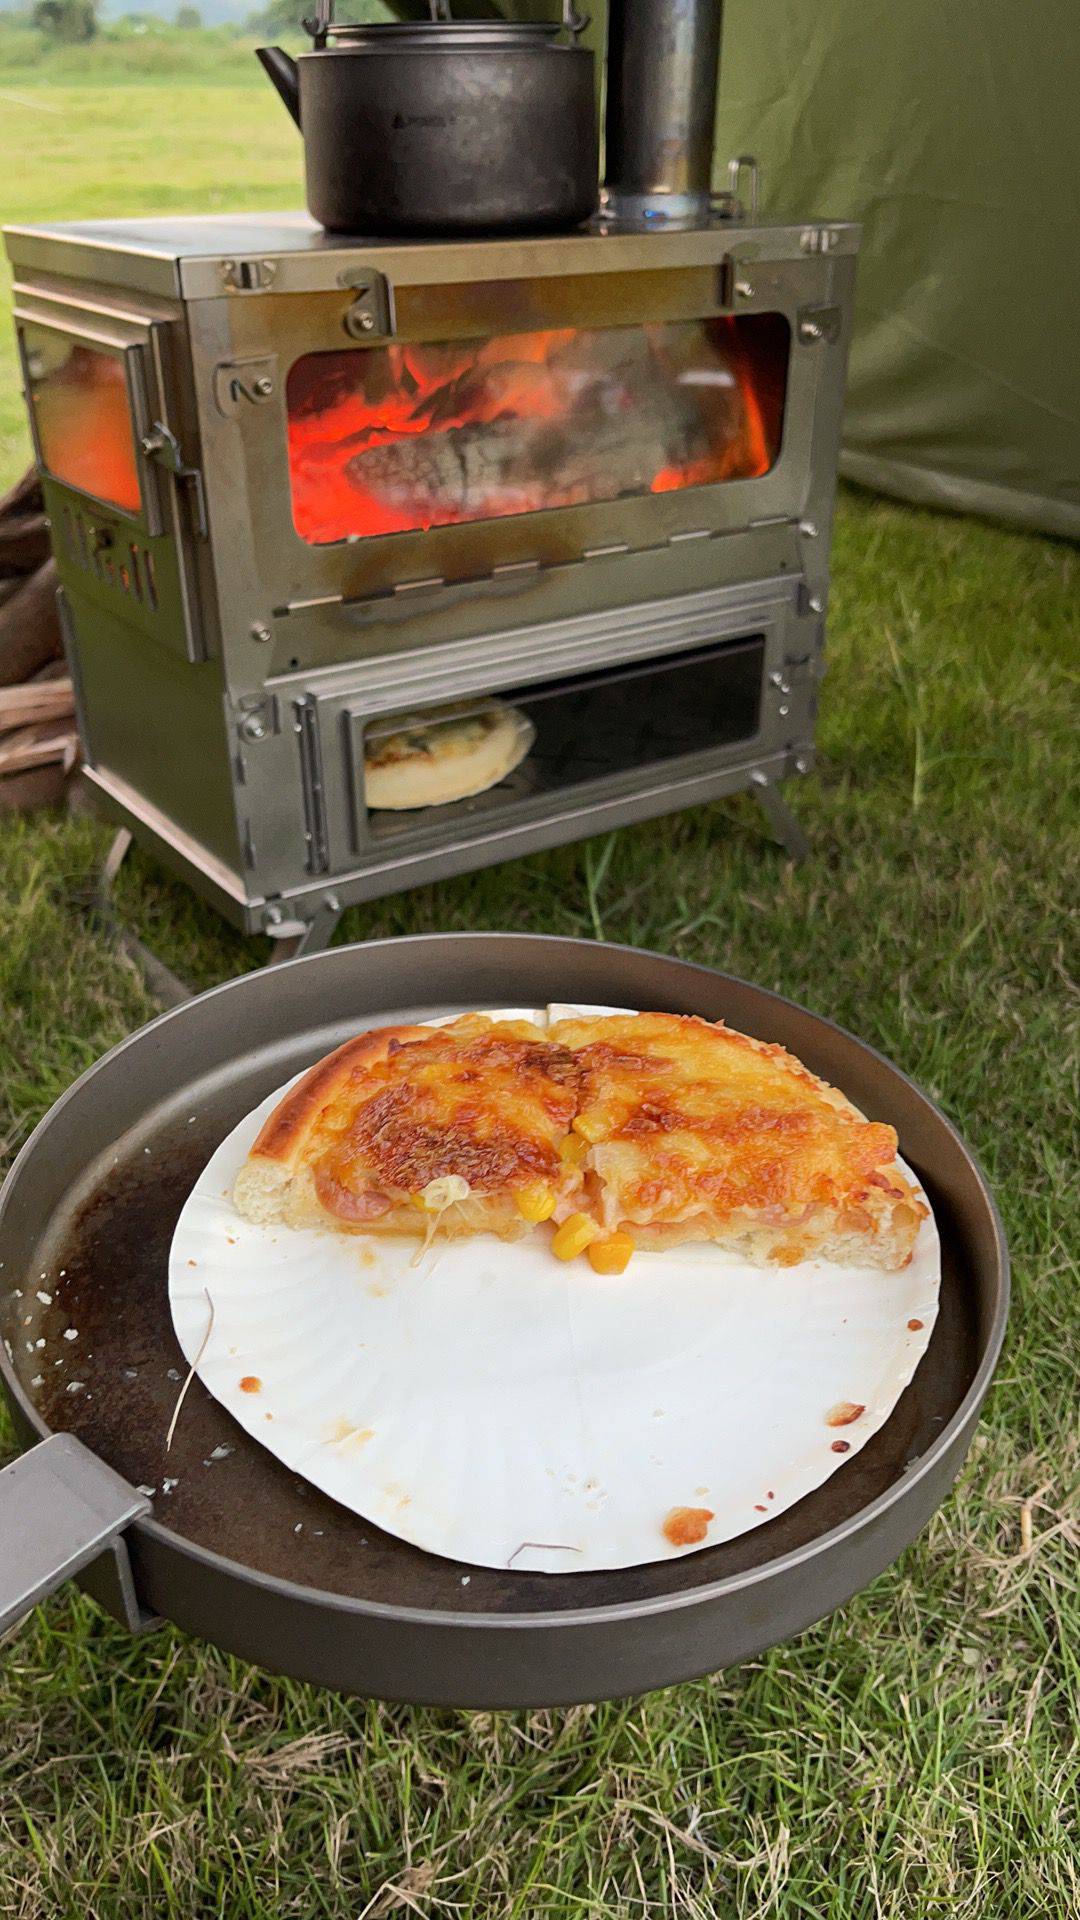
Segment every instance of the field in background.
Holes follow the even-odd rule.
[[[346,936],[497,926],[626,940],[743,974],[810,1004],[876,1043],[931,1090],[974,1143],[999,1194],[1016,1264],[1016,1303],[1007,1353],[959,1490],[900,1563],[828,1622],[734,1672],[618,1705],[506,1716],[425,1712],[345,1700],[265,1675],[167,1629],[136,1643],[70,1590],[38,1612],[0,1651],[0,1920],[113,1920],[414,1915],[475,1920],[1065,1920],[1080,1913],[1076,1849],[1079,1448],[1076,1433],[1075,985],[1078,818],[1066,781],[1080,634],[1080,565],[1069,547],[848,495],[838,525],[819,770],[792,795],[814,849],[804,868],[788,868],[745,797],[441,884],[348,915]],[[267,87],[26,87],[0,74],[0,219],[295,205],[300,198],[299,141]],[[75,1074],[153,1012],[140,980],[79,906],[108,838],[87,820],[0,821],[0,1144],[9,1154]],[[173,968],[205,986],[261,958],[149,859],[136,855],[120,878],[121,911]],[[3,478],[11,479],[27,457],[5,316],[0,322]]]
[[[30,220],[133,216],[158,211],[182,212],[269,209],[303,205],[302,157],[299,135],[247,48],[241,46],[246,77],[250,62],[253,83],[205,85],[182,74],[174,82],[146,81],[122,86],[29,84],[0,67],[0,226]],[[29,444],[20,392],[10,313],[10,269],[5,255],[0,265],[0,487],[9,483],[29,460]]]

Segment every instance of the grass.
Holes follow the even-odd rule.
[[[814,847],[804,868],[791,870],[745,798],[427,888],[349,915],[345,936],[497,926],[582,934],[655,947],[758,979],[854,1027],[932,1090],[974,1144],[999,1195],[1015,1262],[1016,1298],[1007,1352],[959,1488],[900,1562],[830,1620],[740,1669],[644,1699],[554,1713],[452,1714],[351,1701],[266,1675],[168,1629],[136,1643],[70,1589],[39,1610],[0,1655],[0,1916],[22,1919],[390,1915],[620,1920],[631,1915],[758,1920],[1063,1920],[1080,1913],[1077,1855],[1078,1528],[1075,993],[1077,810],[1067,784],[1080,624],[1080,565],[1066,546],[846,495],[839,517],[819,769],[792,796]],[[11,1149],[79,1069],[152,1012],[140,980],[76,909],[107,838],[85,819],[1,823],[0,1131]],[[295,146],[263,97],[146,90],[57,94],[62,121],[6,120],[4,138],[28,163],[5,190],[25,214],[281,202],[297,195]],[[261,958],[145,856],[122,875],[122,911],[173,968],[206,985]],[[9,382],[3,394],[9,433],[18,417]]]

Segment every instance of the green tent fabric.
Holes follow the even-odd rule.
[[[727,155],[751,151],[762,162],[763,206],[770,215],[852,217],[864,223],[842,466],[853,479],[917,502],[970,511],[1061,535],[1080,536],[1080,8],[1077,0],[728,0],[725,15],[717,137],[718,185]]]
[[[856,481],[917,502],[979,513],[1056,534],[1080,537],[1080,0],[725,0],[715,184],[724,187],[729,156],[751,152],[761,161],[764,213],[796,219],[813,215],[853,218],[864,223],[842,467]],[[502,0],[503,11],[518,17],[552,17],[555,0]],[[603,45],[603,0],[581,0],[592,17],[588,43]],[[459,1],[460,16],[481,7]]]

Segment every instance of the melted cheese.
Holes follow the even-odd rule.
[[[571,1053],[549,1044],[539,1030],[524,1022],[494,1024],[472,1020],[434,1031],[429,1039],[396,1046],[384,1062],[359,1066],[319,1115],[303,1152],[320,1200],[329,1212],[358,1224],[377,1220],[397,1199],[419,1195],[434,1182],[456,1177],[466,1182],[472,1199],[508,1193],[537,1181],[559,1182],[562,1170],[558,1149],[576,1110],[580,1073]]]
[[[800,1227],[824,1209],[839,1217],[866,1200],[897,1151],[894,1129],[865,1121],[840,1094],[819,1082],[783,1050],[695,1019],[660,1014],[559,1021],[549,1037],[574,1051],[585,1073],[575,1130],[589,1142],[595,1204],[605,1226],[676,1225],[699,1217],[715,1228],[738,1221],[773,1227]]]

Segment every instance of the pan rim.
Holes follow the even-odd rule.
[[[989,1389],[1005,1338],[1011,1294],[1010,1258],[1001,1215],[980,1161],[936,1101],[893,1061],[836,1021],[757,983],[727,972],[650,949],[577,937],[504,930],[455,930],[358,941],[283,963],[287,969],[316,966],[350,951],[414,948],[445,949],[446,942],[511,942],[630,955],[741,988],[814,1021],[857,1047],[913,1092],[952,1137],[973,1172],[993,1230],[996,1300],[978,1367],[966,1393],[927,1450],[881,1494],[834,1527],[784,1554],[748,1569],[694,1587],[647,1598],[518,1613],[419,1607],[347,1595],[264,1572],[201,1545],[150,1517],[134,1520],[128,1531],[182,1555],[209,1572],[241,1580],[294,1605],[327,1608],[342,1615],[448,1629],[543,1631],[559,1626],[585,1628],[638,1620],[716,1603],[774,1577],[796,1574],[819,1556],[830,1554],[873,1525],[935,1470],[977,1412]],[[265,976],[252,969],[213,986],[193,1000],[165,1010],[127,1036],[87,1067],[42,1117],[18,1153],[0,1187],[0,1228],[21,1168],[51,1117],[73,1099],[91,1076],[146,1035],[187,1014],[191,1007]],[[0,1371],[7,1396],[40,1440],[54,1433],[23,1389],[4,1346],[0,1342]]]

